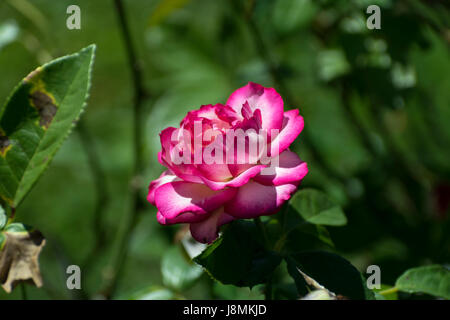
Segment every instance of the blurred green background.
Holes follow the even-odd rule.
[[[148,183],[164,170],[156,159],[160,146],[158,133],[167,126],[176,126],[188,111],[203,104],[224,103],[231,92],[251,81],[275,88],[284,96],[286,108],[298,108],[305,119],[305,130],[291,147],[308,163],[310,171],[302,184],[322,189],[343,206],[349,221],[348,226],[329,229],[338,251],[364,272],[368,265],[379,264],[383,283],[392,284],[405,269],[431,263],[450,263],[449,219],[450,205],[450,15],[447,1],[391,0],[257,0],[253,1],[205,0],[124,0],[133,40],[143,71],[144,83],[149,94],[144,103],[145,145],[145,169],[141,191],[144,200]],[[117,237],[129,211],[129,183],[133,166],[132,132],[133,87],[125,49],[113,1],[33,0],[0,0],[0,97],[4,102],[17,83],[34,68],[54,58],[74,52],[92,43],[98,44],[88,108],[82,117],[83,130],[74,130],[57,154],[50,167],[18,209],[17,220],[36,227],[47,237],[47,244],[40,259],[45,286],[39,290],[27,285],[28,298],[50,299],[96,298],[111,273],[110,261],[117,247]],[[161,273],[161,260],[164,253],[174,246],[174,236],[178,227],[161,227],[156,220],[154,207],[147,203],[139,216],[129,244],[129,251],[114,298],[128,298],[143,290],[148,292],[164,285]],[[204,274],[193,286],[174,295],[161,290],[162,296],[201,299],[261,298],[260,289],[239,289],[214,283]],[[70,263],[82,266],[83,291],[67,291],[65,270]],[[381,30],[368,30],[366,8],[373,3],[381,7]],[[81,30],[68,30],[66,9],[72,3],[81,7]],[[95,182],[88,152],[98,153],[103,178]],[[0,299],[21,298],[20,289],[9,295],[0,290]],[[99,229],[104,235],[99,243]]]

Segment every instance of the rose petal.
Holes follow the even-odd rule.
[[[218,118],[232,125],[237,121],[241,119],[240,115],[236,113],[234,109],[233,109],[229,106],[225,105],[221,105],[220,107],[215,109],[216,114]]]
[[[234,217],[224,212],[224,208],[220,206],[220,208],[216,210],[206,219],[200,222],[190,224],[190,231],[193,238],[200,242],[205,243],[210,243],[214,241],[218,236],[220,226],[229,223],[235,219]]]
[[[297,183],[303,179],[308,172],[307,164],[300,159],[297,154],[286,149],[283,153],[278,156],[278,165],[275,167],[268,167],[262,170],[258,175],[254,177],[254,180],[261,184],[268,185],[276,185],[276,186],[289,183]]]
[[[190,116],[192,116],[196,118],[198,118],[202,117],[208,119],[213,119],[217,118],[216,111],[215,113],[216,106],[214,105],[208,104],[210,105],[203,105],[197,110],[189,111],[187,115],[183,120],[181,123],[187,118]]]
[[[256,109],[261,109],[262,121],[262,128],[268,130],[269,133],[271,129],[281,129],[283,121],[283,101],[280,95],[272,88],[267,88],[255,83],[250,82],[245,86],[236,90],[229,98],[226,104],[233,108],[238,114],[242,114],[241,110],[247,101],[253,113]]]
[[[225,142],[224,147],[224,152],[226,161],[233,176],[235,176],[241,173],[245,170],[259,163],[260,158],[267,153],[267,138],[263,131],[260,131],[260,121],[261,114],[258,109],[250,119],[245,119],[236,123],[232,129],[226,131],[223,140]]]
[[[172,158],[174,151],[174,147],[179,143],[183,143],[182,139],[177,141],[178,140],[172,141],[173,135],[181,134],[182,130],[171,127],[165,129],[160,133],[160,137],[162,149],[159,156],[159,161],[181,179],[185,181],[193,182],[197,183],[201,183],[201,180],[198,176],[195,166],[191,163],[183,163],[177,164],[173,163]],[[191,158],[190,154],[188,158]]]
[[[219,190],[223,189],[227,187],[240,187],[245,184],[253,177],[260,173],[263,168],[265,168],[265,165],[256,165],[251,167],[239,175],[228,181],[220,182],[215,181],[208,179],[203,176],[199,176],[202,180],[207,186],[213,190]]]
[[[203,105],[197,110],[189,111],[185,118],[180,122],[181,126],[186,128],[189,130],[194,130],[194,121],[201,121],[215,129],[225,129],[231,127],[233,121],[237,120],[237,116],[234,110],[228,106],[220,104],[214,105]]]
[[[178,179],[179,180],[177,176],[173,174],[170,170],[167,170],[162,173],[158,179],[154,180],[150,183],[149,188],[147,199],[151,204],[155,205],[154,199],[155,191],[157,188],[166,183],[174,181]]]
[[[292,193],[296,190],[297,186],[294,184],[287,184],[279,186],[266,186],[253,181],[251,181],[239,188],[237,193],[234,198],[225,205],[225,211],[236,218],[245,219],[253,218],[264,215],[270,215],[276,213],[284,202],[289,199]]]
[[[218,164],[214,163],[212,164],[201,164],[197,165],[197,168],[202,177],[203,177],[207,180],[213,181],[216,182],[227,181],[231,179],[233,177],[229,169],[227,164]]]
[[[195,223],[206,219],[206,215],[196,214],[192,212],[185,212],[171,219],[165,217],[162,213],[158,211],[157,214],[157,220],[160,224],[164,225],[168,225],[182,223]]]
[[[182,181],[168,182],[155,190],[155,200],[156,206],[163,216],[167,219],[173,219],[179,215],[186,212],[191,212],[197,214],[205,214],[216,209],[232,198],[236,194],[236,189],[230,188],[219,191],[214,191],[207,187],[206,185]]]
[[[232,174],[226,163],[226,153],[224,149],[223,140],[224,134],[221,133],[216,136],[212,137],[208,137],[212,142],[202,150],[202,156],[199,163],[195,162],[195,166],[197,173],[198,177],[203,177],[209,180],[219,182],[228,181],[233,178]]]
[[[270,147],[271,152],[269,153],[272,157],[276,156],[286,150],[290,145],[297,137],[303,129],[304,125],[303,117],[299,115],[299,110],[295,109],[284,112],[284,116],[283,125],[282,129],[278,135],[272,139]]]

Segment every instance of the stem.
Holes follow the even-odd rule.
[[[86,260],[84,268],[94,261],[93,257],[95,257],[105,242],[105,233],[102,227],[102,222],[105,210],[109,199],[106,184],[106,176],[101,164],[99,155],[93,143],[93,139],[86,127],[84,121],[80,121],[78,124],[77,129],[81,142],[87,156],[96,191],[96,202],[94,210],[93,229],[95,240],[92,251],[91,252]]]
[[[28,300],[28,298],[26,288],[24,283],[21,283],[20,287],[21,289],[21,296],[22,300]]]
[[[16,209],[15,207],[11,207],[11,213],[9,218],[9,222],[13,222],[15,218]]]
[[[109,299],[114,295],[124,264],[128,255],[128,247],[130,238],[137,222],[138,214],[143,206],[143,202],[139,195],[139,191],[141,186],[141,174],[143,166],[142,149],[142,133],[143,129],[141,120],[143,119],[142,112],[143,103],[146,93],[143,83],[142,70],[137,58],[132,41],[124,6],[121,0],[114,0],[117,15],[128,59],[129,67],[131,71],[132,75],[134,91],[133,122],[133,138],[134,162],[132,178],[130,182],[130,197],[132,201],[129,214],[124,216],[124,226],[119,238],[118,250],[112,264],[111,275],[108,283],[104,292],[105,297]]]
[[[132,73],[134,92],[133,125],[134,129],[133,135],[134,143],[134,150],[135,156],[134,161],[134,173],[136,176],[140,174],[143,166],[142,149],[142,128],[141,117],[143,102],[147,94],[143,84],[143,79],[141,66],[138,61],[132,42],[124,7],[121,0],[114,0],[118,16],[123,38],[124,40],[128,58],[129,67]]]

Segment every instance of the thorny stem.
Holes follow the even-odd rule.
[[[137,221],[138,214],[143,206],[142,200],[139,195],[140,183],[141,178],[140,176],[143,167],[142,148],[142,116],[143,104],[146,93],[144,87],[141,67],[138,61],[132,41],[128,23],[124,6],[121,0],[114,0],[114,2],[122,34],[130,68],[132,75],[134,91],[133,124],[133,129],[134,163],[132,179],[130,185],[130,197],[132,202],[128,216],[124,216],[125,221],[119,237],[118,251],[113,260],[110,277],[103,293],[106,298],[111,298],[115,293],[120,276],[128,254],[128,247],[130,238]]]

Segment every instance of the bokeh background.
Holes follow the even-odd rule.
[[[156,159],[160,147],[158,133],[167,126],[176,125],[188,111],[203,104],[224,103],[231,92],[251,81],[275,88],[284,96],[286,108],[299,108],[305,120],[305,128],[292,148],[308,163],[310,170],[302,185],[321,189],[343,206],[349,221],[348,226],[329,229],[338,252],[348,259],[362,272],[370,264],[380,265],[383,284],[392,284],[405,269],[431,263],[450,263],[450,204],[450,13],[447,1],[391,0],[215,0],[127,0],[124,4],[147,92],[143,107],[145,169],[141,181],[141,197],[145,200],[147,184],[164,170]],[[111,275],[111,265],[130,206],[129,186],[133,165],[133,83],[113,1],[33,0],[0,0],[0,98],[4,101],[18,82],[34,68],[56,57],[75,52],[92,43],[98,44],[89,104],[79,126],[68,138],[41,179],[17,210],[17,220],[36,227],[49,239],[40,259],[45,286],[39,290],[27,285],[28,298],[45,299],[101,298],[102,287]],[[114,298],[131,298],[138,292],[158,292],[161,297],[205,299],[263,298],[259,289],[241,289],[214,283],[206,274],[185,290],[176,293],[167,291],[161,272],[162,256],[175,245],[177,227],[161,227],[156,220],[154,207],[147,203],[138,214]],[[67,290],[65,269],[71,263],[82,267],[83,290]],[[381,30],[368,30],[366,8],[373,3],[381,7]],[[81,30],[68,30],[66,9],[72,3],[81,7]],[[0,299],[22,298],[19,288],[9,295],[0,290]]]

